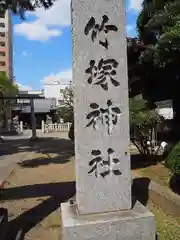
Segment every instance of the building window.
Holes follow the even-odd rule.
[[[0,23],[0,27],[5,28],[5,23],[1,22]]]
[[[4,61],[0,61],[0,66],[5,66],[5,62]]]
[[[1,51],[0,52],[0,56],[5,56],[5,52]]]
[[[5,32],[0,32],[0,37],[5,37]]]
[[[5,47],[5,42],[0,42],[0,46],[2,47]]]

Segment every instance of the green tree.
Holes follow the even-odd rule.
[[[179,175],[180,178],[180,143],[179,141],[168,155],[165,160],[165,162],[166,166],[170,169],[173,174],[178,175]]]
[[[0,14],[1,16],[4,15],[5,11],[8,9],[12,10],[15,14],[19,14],[23,19],[24,17],[25,10],[26,11],[35,11],[36,8],[38,8],[42,7],[46,9],[50,8],[53,4],[55,0],[15,0],[17,1],[11,0],[1,0],[0,3]]]
[[[140,154],[146,157],[151,157],[157,154],[158,150],[160,146],[157,147],[157,142],[154,135],[155,133],[155,129],[158,123],[162,122],[162,117],[160,117],[154,109],[150,109],[147,102],[142,97],[142,95],[138,95],[130,99],[129,105],[130,115],[130,124],[131,136],[131,140],[137,148],[139,150]]]
[[[65,105],[69,108],[73,110],[74,103],[73,102],[73,89],[71,84],[68,86],[64,88],[66,89],[61,89],[60,93],[63,95],[63,98]]]
[[[62,116],[65,122],[71,122],[71,124],[74,120],[72,119],[74,118],[73,111],[73,105],[74,107],[73,100],[73,89],[71,83],[69,86],[64,89],[63,89],[59,92],[62,94],[64,102],[64,106],[60,107],[60,109],[58,111],[60,115],[61,116]]]
[[[6,112],[9,108],[12,103],[12,100],[6,100],[2,98],[5,97],[16,96],[18,92],[18,88],[17,85],[16,85],[10,81],[9,80],[6,75],[1,73],[0,76],[0,126],[4,125],[3,124],[3,120],[6,113]],[[1,136],[0,137],[0,141],[4,141]]]
[[[179,60],[180,50],[180,40],[179,42],[180,34],[180,22],[179,24],[180,16],[180,4],[179,0],[164,0],[159,1],[157,0],[144,0],[143,4],[143,8],[140,14],[137,21],[137,26],[139,34],[139,37],[144,44],[150,46],[144,57],[148,58],[153,60],[154,64],[161,68],[170,67],[175,69],[177,68],[177,64]]]
[[[139,58],[144,50],[144,45],[139,43],[138,38],[127,38],[127,52],[128,70],[128,74],[129,92],[129,96],[132,97],[144,92],[146,80],[145,78],[142,78],[142,70],[143,70],[139,62]]]
[[[169,99],[173,99],[173,109],[175,113],[175,118],[174,120],[175,126],[179,125],[180,119],[180,97],[179,93],[180,83],[179,61],[180,57],[180,26],[179,22],[180,16],[180,2],[177,0],[144,0],[142,6],[142,10],[139,15],[137,21],[138,38],[137,43],[133,50],[138,49],[139,55],[137,58],[136,64],[139,69],[136,73],[139,78],[140,78],[139,85],[134,84],[141,92],[144,98],[151,102]],[[144,47],[139,47],[139,45]]]
[[[4,115],[6,111],[12,103],[12,100],[8,100],[2,98],[4,97],[12,97],[17,95],[18,91],[18,87],[8,79],[6,75],[1,73],[0,76],[0,121],[2,121],[3,115]]]
[[[0,73],[0,91],[1,97],[6,96],[15,96],[17,94],[18,90],[18,88],[16,84],[12,82],[7,78],[6,74]]]

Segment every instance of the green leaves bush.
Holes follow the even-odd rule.
[[[131,140],[138,150],[141,155],[145,157],[151,157],[156,156],[159,149],[158,142],[154,138],[155,136],[153,138],[153,133],[155,133],[155,129],[159,123],[161,123],[163,119],[156,111],[155,109],[150,109],[146,100],[144,100],[142,95],[138,95],[129,99],[130,120]],[[148,145],[148,141],[150,141],[150,145]],[[155,151],[155,146],[158,147]]]
[[[169,154],[165,160],[165,163],[166,165],[171,171],[174,175],[179,175],[180,177],[180,141],[172,150]]]

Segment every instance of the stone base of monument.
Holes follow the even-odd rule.
[[[61,206],[61,210],[63,229],[63,240],[126,240],[156,240],[156,231],[154,215],[146,208],[139,202],[137,201],[134,206],[133,209],[129,210],[99,214],[79,215],[76,204],[64,203]]]

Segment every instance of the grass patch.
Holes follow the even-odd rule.
[[[160,240],[179,240],[180,238],[180,218],[177,218],[170,215],[165,214],[160,207],[153,202],[149,202],[148,206],[150,210],[155,216],[156,220],[156,224],[157,230],[160,236]]]
[[[140,175],[144,177],[147,177],[156,182],[162,185],[169,187],[169,181],[171,177],[171,173],[163,164],[159,163],[156,165],[154,165],[139,169],[133,170],[135,172]]]

